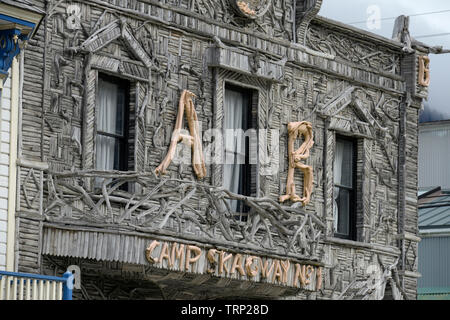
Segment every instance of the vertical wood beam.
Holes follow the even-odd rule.
[[[406,132],[407,114],[406,110],[408,106],[408,96],[406,96],[400,105],[399,139],[398,144],[399,151],[398,182],[398,234],[403,235],[405,231],[405,221],[406,199]],[[400,269],[403,270],[405,269],[406,256],[405,253],[405,242],[403,238],[404,237],[400,237],[398,245],[401,252],[400,261]],[[404,284],[402,280],[402,287]]]
[[[50,87],[50,82],[47,78],[47,55],[49,46],[48,43],[48,22],[49,16],[46,16],[44,20],[44,44],[43,49],[44,47],[43,54],[43,75],[42,92],[42,96],[41,127],[41,161],[44,162],[44,149],[43,147],[45,139],[45,134],[44,136],[45,128],[45,102],[46,90],[47,90],[46,86],[49,85]],[[46,1],[44,10],[47,11],[49,8],[50,2]]]
[[[14,268],[15,233],[16,229],[15,223],[16,201],[17,171],[17,157],[18,135],[19,98],[20,94],[19,90],[20,82],[19,63],[16,57],[14,58],[11,70],[11,108],[10,112],[11,116],[10,123],[10,139],[9,162],[8,200],[7,236],[6,270],[11,272],[15,271]]]

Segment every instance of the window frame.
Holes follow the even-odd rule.
[[[129,171],[129,163],[128,165],[130,155],[129,151],[130,127],[130,121],[131,83],[123,78],[100,72],[97,73],[98,81],[104,81],[117,84],[119,86],[124,88],[125,95],[124,104],[124,123],[123,127],[124,133],[122,137],[118,135],[100,131],[100,133],[97,125],[98,121],[97,117],[98,107],[98,97],[100,93],[100,86],[97,87],[96,98],[96,114],[94,126],[94,143],[97,144],[97,137],[98,135],[110,137],[115,139],[119,139],[123,145],[125,152],[120,153],[120,158],[119,171]],[[97,170],[97,157],[95,152],[94,166]]]
[[[245,132],[248,130],[259,130],[252,127],[258,127],[258,109],[257,111],[258,104],[255,105],[255,96],[257,100],[257,89],[227,81],[224,84],[224,89],[223,112],[224,116],[223,120],[225,123],[226,111],[225,106],[226,92],[228,90],[240,93],[248,97],[247,112],[247,122],[245,125],[246,129],[241,128]],[[241,195],[250,197],[252,194],[252,172],[253,166],[258,166],[258,164],[250,164],[250,153],[251,149],[250,142],[250,137],[244,137],[245,145],[245,164],[239,164],[237,165],[242,166],[244,174],[240,175],[240,189],[245,189]],[[239,215],[240,220],[249,213],[250,209],[249,207],[242,203],[242,201],[238,201],[238,207],[240,211],[234,213]],[[256,114],[256,119],[253,119],[254,114]],[[223,130],[228,130],[222,125]],[[223,166],[232,164],[223,163],[225,164]],[[224,158],[226,160],[226,153]],[[222,185],[223,187],[224,181],[223,180]],[[254,178],[258,180],[258,177]]]
[[[273,82],[261,78],[257,76],[249,75],[241,73],[221,67],[212,66],[212,72],[213,84],[212,88],[213,92],[212,101],[213,105],[212,120],[208,125],[208,129],[212,129],[216,133],[218,138],[223,133],[224,123],[224,100],[225,84],[231,84],[253,91],[253,104],[255,127],[258,133],[258,139],[260,138],[258,130],[267,128],[268,118],[268,111],[272,105],[272,96]],[[258,157],[264,152],[260,143],[256,149],[258,160],[251,175],[255,178],[252,184],[254,194],[252,196],[259,197],[270,193],[269,185],[266,176],[261,174],[261,164]],[[221,153],[222,148],[216,148],[223,145],[221,141],[211,152],[211,184],[217,187],[223,187],[223,153]],[[272,143],[271,137],[267,141],[268,145]]]
[[[358,183],[357,163],[358,159],[358,140],[357,138],[336,134],[335,137],[335,145],[333,163],[334,163],[336,155],[336,150],[337,142],[341,140],[342,141],[351,142],[352,148],[352,188],[336,184],[334,180],[334,171],[335,169],[333,164],[333,208],[335,205],[335,188],[344,189],[348,191],[350,195],[349,226],[349,234],[342,234],[337,232],[337,230],[334,230],[334,225],[336,217],[333,216],[333,236],[340,239],[344,239],[353,241],[357,241],[357,215],[358,193],[357,189]]]
[[[87,67],[84,73],[83,79],[86,84],[86,88],[82,92],[84,102],[81,106],[80,112],[82,132],[81,133],[81,143],[83,147],[81,154],[81,166],[82,170],[95,170],[96,166],[96,155],[97,145],[96,141],[97,105],[97,99],[99,84],[99,75],[103,75],[127,82],[128,86],[128,129],[127,150],[128,154],[127,171],[132,171],[141,172],[149,169],[147,161],[147,150],[145,142],[145,138],[147,134],[146,125],[141,121],[140,116],[145,121],[150,109],[150,98],[147,102],[142,116],[141,114],[145,98],[148,93],[148,80],[126,73],[121,70],[112,70],[109,66],[117,62],[116,58],[102,53],[94,53],[90,58],[90,63]],[[128,182],[129,192],[138,193],[142,191],[142,186],[133,182]],[[93,192],[95,188],[95,178],[85,179],[86,189]],[[136,60],[128,60],[131,62],[141,63]]]

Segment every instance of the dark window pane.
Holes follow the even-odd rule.
[[[116,119],[115,134],[122,136],[124,136],[125,132],[125,122],[126,94],[123,88],[122,88],[118,86],[118,90],[117,93],[118,99],[116,113]]]
[[[334,230],[337,237],[354,240],[356,225],[355,227],[356,219],[356,209],[354,184],[355,174],[355,154],[354,141],[345,139],[337,138],[336,141],[336,145],[334,163],[334,201],[333,205],[334,225]]]
[[[227,87],[225,91],[224,108],[224,141],[225,145],[224,183],[224,187],[233,193],[245,195],[250,195],[250,177],[251,169],[248,158],[249,151],[249,147],[244,134],[251,126],[251,119],[250,115],[251,107],[251,99],[249,93],[243,90],[236,89]],[[247,212],[248,210],[242,201],[230,201],[227,202],[233,212]]]
[[[349,191],[341,188],[335,188],[340,190],[338,192],[338,197],[336,202],[338,210],[337,219],[337,233],[344,235],[350,235],[350,210],[351,202],[350,204],[351,199]]]
[[[115,144],[115,149],[114,166],[114,170],[123,170],[122,163],[123,152],[125,152],[122,142],[120,140],[116,139]]]

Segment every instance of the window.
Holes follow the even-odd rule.
[[[385,288],[385,292],[384,295],[383,300],[395,300],[394,297],[392,287],[389,283],[387,283]]]
[[[334,232],[336,237],[352,240],[355,240],[356,216],[356,144],[354,140],[349,139],[337,136],[336,141],[336,145],[334,163],[334,204],[333,208],[334,222]]]
[[[256,176],[255,166],[256,168],[256,157],[249,151],[254,150],[255,146],[256,130],[248,130],[256,128],[256,115],[252,106],[252,91],[230,85],[226,85],[224,107],[225,151],[225,161],[223,175],[224,187],[233,193],[250,196],[255,188],[254,178],[252,181],[252,176]],[[248,213],[249,209],[242,201],[229,201],[230,209],[236,213]]]
[[[111,77],[99,76],[97,102],[96,129],[96,169],[104,171],[116,170],[123,171],[128,171],[128,120],[129,114],[128,107],[129,101],[128,97],[129,93],[129,84],[125,81]]]

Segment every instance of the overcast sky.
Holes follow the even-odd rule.
[[[450,50],[450,35],[435,37],[422,38],[421,36],[435,34],[450,33],[450,1],[446,0],[334,0],[324,0],[321,10],[319,14],[326,17],[346,23],[350,23],[363,21],[367,21],[368,17],[375,12],[371,6],[377,6],[382,19],[396,17],[403,14],[410,15],[448,10],[449,12],[410,17],[410,30],[412,37],[418,37],[417,40],[432,45],[441,45]],[[431,80],[429,101],[430,107],[439,111],[445,114],[446,118],[450,119],[450,54],[443,55],[431,55]],[[382,20],[379,29],[373,29],[374,25],[368,27],[367,23],[361,23],[352,25],[375,33],[391,39],[395,19],[389,20]]]

